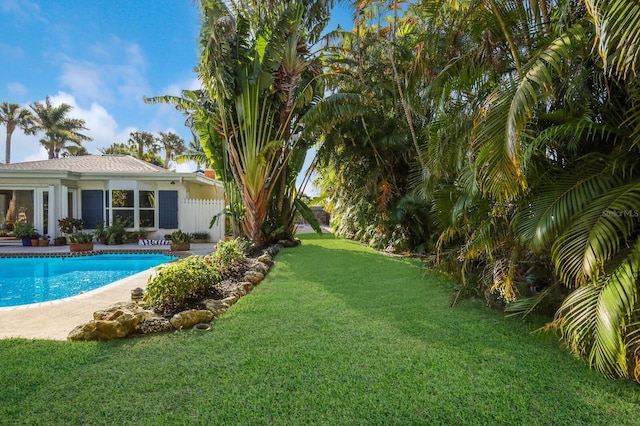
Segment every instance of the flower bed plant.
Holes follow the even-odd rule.
[[[220,241],[216,246],[216,251],[211,256],[212,262],[220,268],[221,270],[241,262],[245,259],[245,254],[250,244],[247,240],[237,238],[226,241]]]
[[[150,277],[148,281],[146,290],[143,300],[150,305],[156,312],[166,314],[177,312],[188,306],[192,302],[208,298],[213,299],[222,299],[222,292],[218,287],[221,281],[221,277],[217,267],[206,262],[204,257],[193,255],[181,260],[157,267],[157,275]]]

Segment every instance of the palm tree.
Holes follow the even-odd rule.
[[[5,159],[5,163],[9,164],[11,160],[11,143],[12,135],[16,128],[21,128],[25,133],[29,134],[34,123],[34,117],[28,109],[22,108],[17,104],[13,103],[3,102],[0,105],[0,122],[6,126],[6,138]]]
[[[136,157],[140,159],[144,159],[146,151],[147,152],[152,154],[156,154],[159,148],[157,141],[151,133],[144,131],[138,131],[134,132],[131,132],[129,137],[128,144],[134,149],[137,154]]]
[[[176,156],[175,159],[177,163],[183,163],[191,161],[196,163],[196,169],[202,169],[203,165],[207,164],[208,162],[207,156],[201,144],[198,140],[194,139],[195,140],[190,141],[185,151],[179,155]]]
[[[63,149],[62,156],[65,157],[81,156],[90,154],[88,152],[85,146],[69,145],[71,146],[65,146]]]
[[[105,155],[129,155],[135,157],[137,154],[137,149],[134,149],[130,144],[114,142],[106,148],[99,148],[98,151]]]
[[[163,166],[164,168],[168,168],[169,162],[177,156],[185,152],[186,148],[183,139],[178,135],[172,132],[159,132],[156,140],[159,144],[165,151],[165,156]]]
[[[33,133],[43,132],[44,136],[40,141],[41,145],[47,149],[49,159],[58,158],[60,153],[69,142],[80,147],[83,141],[90,141],[92,138],[81,133],[82,130],[88,130],[85,126],[85,121],[81,119],[69,118],[68,115],[74,107],[65,103],[55,106],[52,103],[50,97],[46,97],[45,103],[36,102],[30,106],[35,115],[34,119],[35,123],[32,128]]]

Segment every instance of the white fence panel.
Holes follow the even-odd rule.
[[[180,229],[184,232],[188,233],[199,232],[208,232],[210,237],[210,241],[216,242],[224,238],[225,230],[225,220],[224,216],[219,217],[214,226],[210,229],[208,228],[213,217],[223,211],[225,207],[224,200],[188,199],[183,199],[179,209],[179,219]]]

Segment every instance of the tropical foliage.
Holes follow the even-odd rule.
[[[223,180],[234,183],[234,188],[227,187],[235,217],[240,218],[244,234],[259,246],[269,240],[292,237],[295,211],[305,211],[295,188],[295,182],[312,141],[303,131],[303,118],[324,94],[320,57],[311,51],[329,17],[329,2],[300,0],[271,2],[230,2],[203,0],[200,62],[197,69],[203,88],[198,91],[185,91],[182,98],[170,97],[151,98],[150,102],[171,102],[189,115],[192,127],[200,139],[210,163],[222,169],[220,175]],[[236,202],[241,199],[244,208],[241,215]]]
[[[504,0],[446,1],[424,0],[411,2],[364,1],[355,3],[354,31],[331,33],[328,48],[330,63],[339,78],[332,80],[333,96],[323,101],[324,143],[319,151],[320,180],[337,233],[361,239],[381,249],[425,251],[431,263],[460,275],[462,284],[456,297],[474,292],[514,313],[528,313],[544,307],[557,313],[547,328],[555,330],[575,353],[609,376],[640,377],[640,307],[638,303],[638,281],[640,269],[640,188],[638,139],[640,124],[640,90],[635,76],[639,59],[640,4],[623,0],[538,1]]]
[[[135,131],[130,133],[129,140],[125,143],[114,142],[106,148],[101,148],[97,150],[103,154],[116,155],[128,155],[165,168],[169,168],[171,161],[177,161],[177,157],[181,154],[186,151],[183,139],[175,133],[171,132],[158,132],[156,136],[149,132],[143,131]],[[164,160],[159,155],[160,151],[164,151]]]
[[[60,154],[69,144],[81,146],[83,141],[90,141],[93,139],[81,132],[88,129],[85,126],[85,121],[81,119],[68,117],[73,108],[70,104],[62,103],[54,106],[49,96],[45,98],[45,103],[35,102],[30,106],[33,112],[34,119],[34,123],[30,128],[30,132],[34,133],[43,133],[44,135],[40,140],[40,144],[47,150],[49,159],[59,158]]]
[[[6,129],[5,152],[5,163],[8,164],[11,162],[11,146],[12,136],[16,128],[20,128],[26,133],[30,133],[32,126],[34,123],[34,117],[29,109],[20,107],[18,104],[6,102],[2,102],[0,105],[0,124],[5,125]]]

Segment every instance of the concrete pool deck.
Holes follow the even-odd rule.
[[[43,339],[54,340],[66,340],[69,332],[77,326],[92,319],[94,311],[105,308],[117,302],[130,301],[131,290],[137,287],[145,288],[148,278],[153,271],[148,270],[92,291],[76,296],[64,299],[36,304],[13,307],[0,307],[0,339],[11,338]],[[19,241],[8,242],[3,240],[0,244],[0,254],[37,254],[44,255],[56,253],[69,253],[69,246],[23,247]],[[151,251],[169,251],[169,246],[141,246],[136,244],[110,245],[94,244],[94,250],[115,251],[129,250]],[[189,254],[207,255],[213,251],[214,243],[199,244],[191,243]],[[296,234],[310,233],[314,231],[307,225],[297,225]],[[331,232],[329,227],[323,226],[323,232]]]
[[[148,278],[153,271],[148,270],[92,291],[65,299],[22,306],[0,308],[0,338],[14,338],[66,340],[68,333],[78,325],[93,319],[93,312],[115,303],[130,300],[130,291],[137,287],[145,288]],[[34,254],[45,255],[55,253],[69,253],[69,246],[24,247],[19,244],[3,243],[0,247],[0,254]],[[169,246],[140,246],[136,244],[108,245],[95,244],[94,249],[107,251],[136,250],[169,252]],[[188,253],[203,255],[210,254],[213,250],[213,243],[199,244],[192,243]]]

